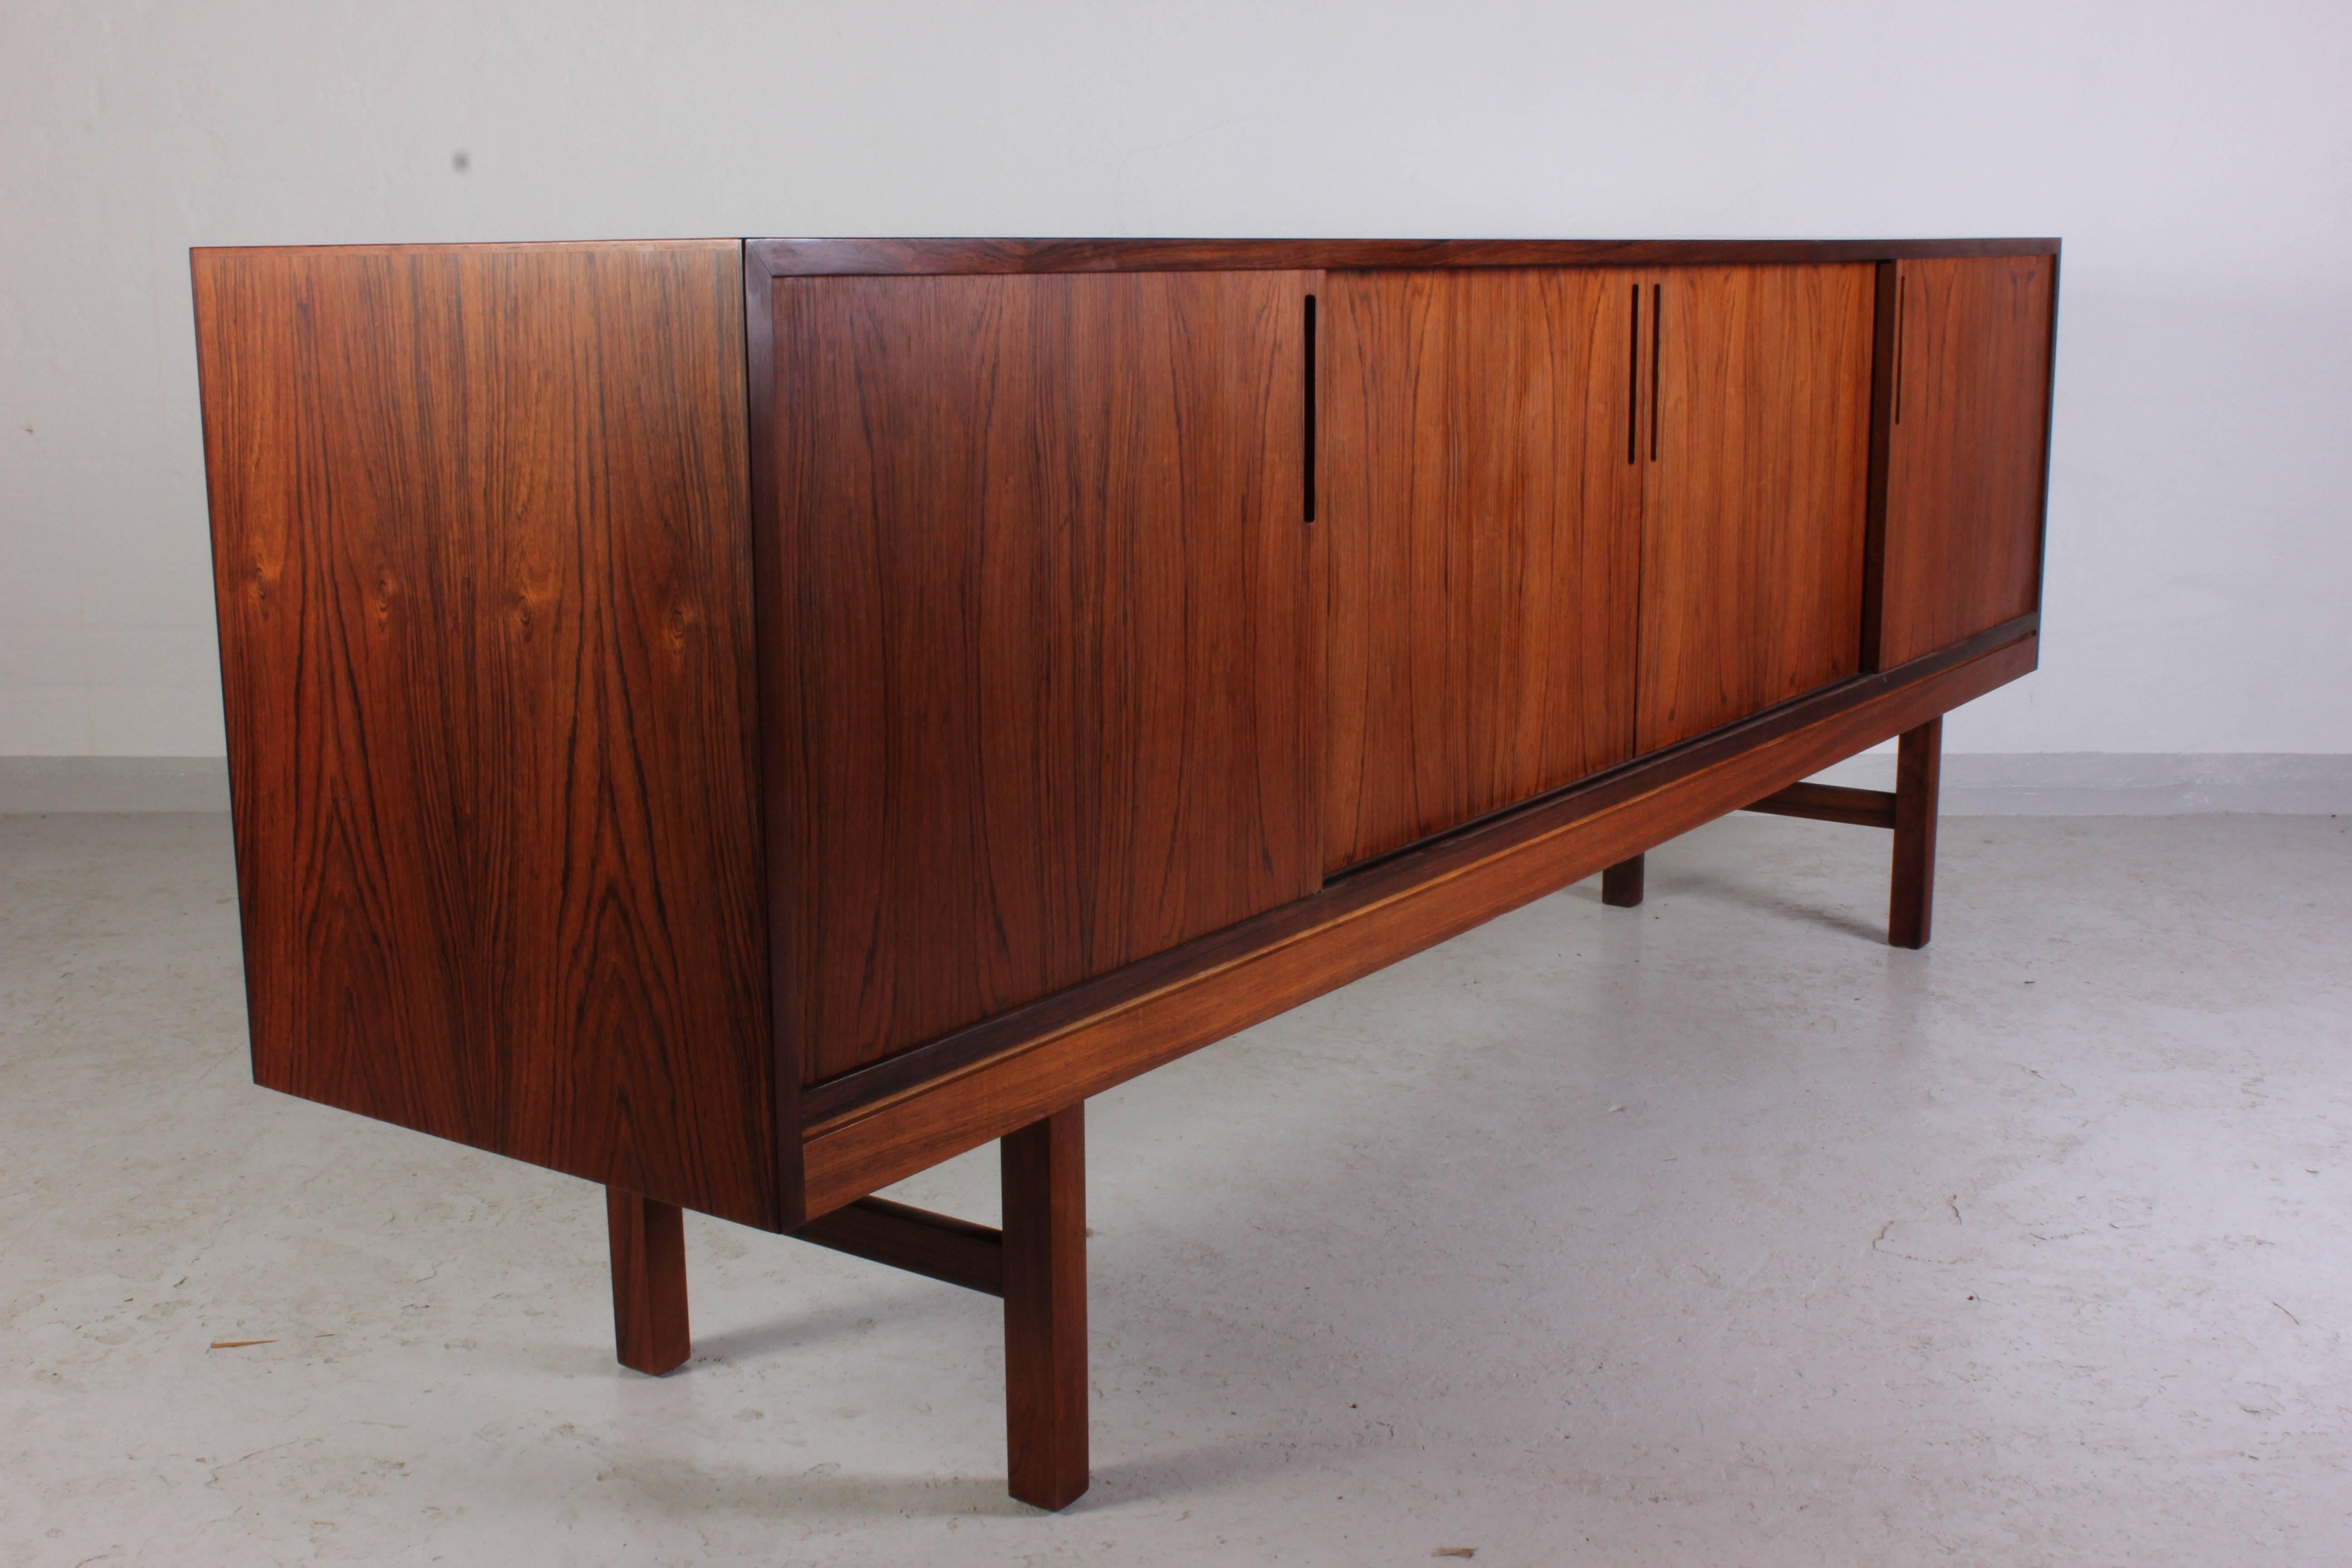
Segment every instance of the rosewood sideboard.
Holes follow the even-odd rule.
[[[1891,942],[1927,942],[1941,715],[2035,668],[2059,245],[2050,240],[1792,242],[729,240],[197,250],[192,258],[254,1077],[262,1085],[576,1175],[606,1187],[620,1360],[658,1374],[689,1354],[681,1209],[797,1237],[1003,1298],[1012,1493],[1058,1509],[1087,1485],[1083,1103],[1087,1097],[1595,872],[1610,904],[1639,902],[1643,851],[1729,811],[1757,808],[1892,830]],[[1002,1141],[1002,1231],[880,1200],[878,1189],[989,1141]],[[1806,784],[1824,766],[1899,735],[1892,794]]]

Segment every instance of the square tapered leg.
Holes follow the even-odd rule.
[[[1939,784],[1941,717],[1905,732],[1899,737],[1888,943],[1910,949],[1923,948],[1929,940],[1932,913]]]
[[[608,1186],[607,1198],[617,1358],[623,1365],[657,1376],[683,1363],[690,1355],[682,1215],[680,1208]]]
[[[1089,1481],[1083,1103],[1027,1126],[1001,1141],[1007,1421],[1011,1496],[1041,1508],[1059,1510],[1085,1492]]]

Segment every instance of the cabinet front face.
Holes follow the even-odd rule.
[[[1925,655],[2032,610],[2037,605],[2055,259],[2049,255],[1903,261],[1896,265],[1895,363],[1889,440],[1878,666],[1884,668]]]
[[[1654,381],[1643,386],[1644,516],[1641,585],[1638,748],[1654,751],[1856,672],[1860,669],[1874,273],[1868,264],[1674,268],[1649,274],[1642,302]]]
[[[769,567],[783,574],[782,618],[769,653],[769,721],[793,740],[769,784],[771,829],[782,832],[778,1005],[796,1035],[804,1081],[825,1079],[1310,892],[1320,885],[1315,681],[1321,628],[1305,514],[1307,302],[1314,274],[1267,272],[782,278],[772,283],[774,383]]]
[[[1641,471],[1635,447],[1633,275],[1620,270],[1547,268],[1330,273],[1324,289],[1322,528],[1329,574],[1325,868],[1336,870],[1625,761],[1633,748],[1633,641]]]

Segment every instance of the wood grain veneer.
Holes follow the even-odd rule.
[[[1632,756],[1642,466],[1632,460],[1633,283],[1614,269],[1510,269],[1330,273],[1324,289],[1323,509],[1329,602],[1323,867],[1334,871],[1603,770]]]
[[[756,774],[740,252],[729,242],[645,245],[195,251],[193,269],[254,1074],[259,1084],[757,1226],[778,1223]]]
[[[1654,345],[1643,504],[1637,749],[1662,748],[1856,672],[1861,666],[1873,321],[1874,269],[1861,265],[1673,268],[1652,275]]]
[[[1316,682],[1320,624],[1303,506],[1305,274],[1254,273],[781,279],[772,284],[774,516],[764,520],[789,635],[777,639],[764,721],[784,742],[771,794],[782,996],[804,1083],[826,1079],[1301,896],[1319,884]]]
[[[1891,667],[2034,608],[2039,600],[2056,258],[2047,255],[1912,260],[1895,265],[1895,360],[1888,439],[1876,659]]]

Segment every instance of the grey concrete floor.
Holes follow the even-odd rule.
[[[1655,852],[1643,910],[1607,910],[1587,883],[1096,1100],[1090,1110],[1095,1487],[1062,1517],[1003,1497],[999,1324],[991,1300],[718,1221],[688,1220],[698,1356],[661,1381],[614,1366],[599,1194],[593,1186],[258,1090],[247,1081],[227,835],[220,817],[0,818],[0,1563],[1417,1563],[1451,1546],[1499,1564],[2319,1563],[2352,1561],[2352,834],[2336,818],[1948,819],[1935,945],[1920,954],[1882,945],[1885,839],[1868,831],[1739,816]],[[905,1185],[909,1200],[992,1219],[993,1155],[982,1152]]]

